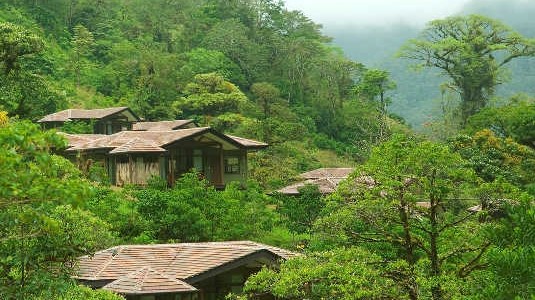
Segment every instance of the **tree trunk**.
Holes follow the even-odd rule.
[[[403,237],[404,241],[403,246],[405,248],[406,254],[405,259],[408,263],[410,267],[410,278],[408,278],[408,282],[407,289],[411,300],[418,300],[418,285],[414,279],[414,267],[415,263],[414,252],[414,248],[410,231],[409,216],[409,207],[404,197],[403,188],[402,189],[399,196],[400,202],[399,210],[400,216],[403,228]]]
[[[441,284],[437,280],[441,273],[441,269],[440,262],[438,256],[438,237],[439,233],[438,222],[437,218],[438,216],[439,201],[432,192],[430,196],[430,207],[429,216],[431,228],[430,233],[430,257],[429,257],[431,264],[431,274],[434,278],[433,282],[433,286],[431,287],[432,297],[433,300],[443,300]],[[436,174],[436,170],[433,170],[431,181],[431,186],[434,186],[434,179]]]

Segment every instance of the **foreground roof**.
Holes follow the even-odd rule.
[[[76,278],[83,280],[115,280],[136,272],[144,267],[148,267],[170,278],[190,281],[194,278],[215,270],[236,261],[258,254],[266,254],[281,259],[285,259],[298,255],[290,251],[250,241],[233,241],[227,242],[190,243],[143,245],[125,245],[113,247],[96,253],[92,256],[83,256],[79,260]]]
[[[37,122],[64,122],[73,120],[90,119],[101,119],[124,111],[129,110],[133,114],[128,107],[111,107],[113,108],[93,109],[68,109],[45,116]],[[138,119],[136,115],[133,116]]]
[[[193,292],[198,290],[196,288],[183,281],[171,277],[147,266],[136,271],[121,277],[118,279],[104,286],[103,289],[104,289],[125,295],[159,294],[160,293],[174,293]]]

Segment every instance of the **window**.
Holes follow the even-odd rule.
[[[196,149],[193,152],[193,168],[194,168],[199,172],[203,172],[203,161],[202,150]]]
[[[238,157],[227,157],[224,159],[224,163],[225,173],[230,174],[239,174],[240,172],[240,162]]]

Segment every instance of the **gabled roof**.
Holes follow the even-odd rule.
[[[237,143],[238,143],[244,147],[249,148],[259,149],[264,148],[268,146],[268,144],[261,142],[249,139],[239,137],[230,135],[225,135],[229,138],[233,140]]]
[[[64,122],[74,120],[80,120],[101,119],[125,111],[129,111],[136,120],[140,119],[127,107],[111,107],[113,108],[93,109],[69,109],[54,113],[46,116],[37,121],[41,123],[46,122]]]
[[[80,150],[103,149],[113,149],[124,145],[136,139],[145,141],[145,143],[150,143],[158,148],[198,134],[209,131],[209,127],[199,127],[197,128],[186,129],[167,131],[122,131],[111,135],[107,135],[97,139],[95,139],[86,143],[71,147],[69,150]]]
[[[136,271],[121,277],[105,286],[102,288],[108,290],[125,295],[138,295],[147,294],[170,293],[193,292],[198,290],[187,283],[153,269],[151,267],[145,266]]]
[[[66,138],[68,142],[70,147],[76,147],[90,142],[98,139],[106,137],[108,135],[100,134],[71,134],[62,132],[58,132],[58,133]]]
[[[217,132],[208,127],[195,127],[193,128],[163,131],[123,131],[110,135],[85,135],[63,134],[69,141],[69,146],[68,151],[99,150],[97,149],[107,150],[111,150],[110,154],[140,152],[162,152],[167,151],[163,148],[187,138],[193,138],[201,135],[208,138],[224,143],[233,149],[258,149],[266,147],[268,145],[263,143],[241,138],[228,136]]]
[[[161,152],[165,152],[168,151],[158,146],[154,143],[148,140],[137,138],[135,138],[120,146],[109,152],[110,154],[133,153],[146,153],[150,152],[152,153]]]
[[[217,269],[236,261],[260,253],[267,253],[282,260],[298,255],[290,251],[249,241],[236,241],[231,242],[186,243],[172,244],[142,245],[126,245],[113,247],[96,253],[92,256],[84,256],[79,259],[77,278],[90,281],[103,280],[115,280],[137,271],[143,267],[149,267],[175,279],[187,280],[210,272],[215,273]]]
[[[137,131],[164,131],[175,130],[185,128],[197,127],[193,122],[193,120],[174,120],[172,121],[167,121],[145,122],[138,122],[133,124],[132,130]]]

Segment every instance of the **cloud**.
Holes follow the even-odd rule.
[[[372,26],[389,25],[399,23],[404,23],[421,26],[431,20],[448,16],[459,12],[462,8],[470,0],[357,0],[285,0],[287,8],[291,10],[301,10],[307,16],[317,23],[324,24],[329,26],[347,24]]]

